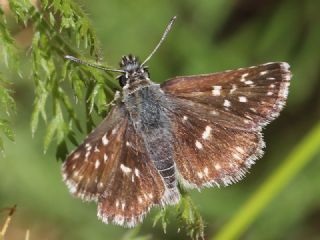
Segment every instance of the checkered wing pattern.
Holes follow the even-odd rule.
[[[152,206],[160,204],[164,193],[164,183],[158,172],[153,165],[146,152],[140,138],[136,133],[131,122],[121,104],[114,107],[108,116],[86,139],[76,150],[72,152],[63,165],[63,170],[64,180],[68,186],[71,193],[76,196],[88,201],[98,201],[98,217],[107,223],[112,222],[116,224],[131,227],[142,221],[144,216]]]
[[[288,63],[269,63],[258,66],[218,73],[194,76],[178,77],[164,83],[160,86],[165,93],[172,109],[170,113],[174,135],[175,159],[180,182],[186,187],[195,188],[200,188],[204,186],[223,185],[228,185],[241,179],[256,159],[261,156],[264,143],[261,136],[261,129],[278,115],[282,108],[287,97],[289,82],[291,76]]]

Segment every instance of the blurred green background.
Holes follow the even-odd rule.
[[[192,190],[191,195],[206,222],[206,238],[212,238],[231,220],[237,211],[246,201],[273,172],[320,119],[320,1],[278,0],[242,0],[236,1],[214,0],[195,1],[191,0],[163,1],[131,0],[87,1],[76,1],[89,16],[100,40],[105,61],[109,65],[117,67],[121,56],[130,53],[145,58],[157,43],[169,19],[175,15],[179,16],[172,31],[161,48],[149,63],[151,78],[158,83],[177,75],[185,75],[207,73],[249,66],[272,61],[286,61],[290,64],[293,75],[287,105],[280,117],[270,124],[263,132],[267,146],[265,156],[255,164],[245,179],[237,184],[221,189],[206,189],[200,192]],[[55,160],[55,147],[51,146],[50,150],[44,155],[43,150],[44,123],[33,138],[31,136],[30,121],[33,104],[33,83],[30,77],[18,78],[15,73],[8,72],[1,61],[0,70],[13,80],[14,97],[17,102],[17,114],[11,116],[16,132],[16,142],[5,141],[5,156],[0,156],[0,209],[17,203],[18,209],[8,230],[7,239],[23,239],[26,229],[30,229],[31,234],[30,239],[131,239],[127,230],[113,225],[105,225],[96,219],[96,206],[71,197],[61,178],[60,167],[62,163]],[[294,177],[284,189],[267,205],[241,237],[241,239],[320,239],[320,164],[318,152]],[[178,233],[175,218],[171,219],[166,235],[159,226],[152,228],[152,218],[157,210],[148,215],[137,235],[152,239],[187,239],[183,231]],[[22,58],[28,69],[28,50],[32,33],[26,29],[20,29],[14,34],[25,52]],[[0,212],[0,227],[6,216],[5,212]],[[81,103],[76,107],[81,111]]]

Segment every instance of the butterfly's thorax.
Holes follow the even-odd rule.
[[[125,93],[126,89],[124,89],[124,103],[129,113],[129,115],[136,132],[140,135],[153,162],[160,173],[163,176],[168,188],[174,187],[175,178],[174,173],[173,151],[172,142],[173,138],[169,119],[167,112],[168,107],[163,105],[166,104],[165,96],[161,91],[159,85],[151,82],[148,84],[138,86],[132,91]],[[127,88],[129,90],[131,86]]]
[[[137,90],[142,89],[142,88],[150,86],[152,83],[149,79],[145,78],[143,79],[133,79],[130,81],[129,79],[129,83],[124,86],[123,89],[123,97],[125,98],[129,95],[136,91]]]

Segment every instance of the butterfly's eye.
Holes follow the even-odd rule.
[[[127,77],[124,75],[122,75],[118,77],[119,83],[121,87],[124,87],[125,86],[127,81]]]
[[[144,67],[143,69],[144,71],[147,75],[147,77],[150,77],[150,73],[147,67]]]

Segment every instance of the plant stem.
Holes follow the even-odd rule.
[[[313,157],[319,151],[320,143],[320,123],[319,121],[304,138],[291,152],[278,168],[273,173],[260,187],[246,202],[235,215],[216,235],[211,238],[213,240],[220,240],[237,239],[248,229],[250,225],[272,200],[303,168]]]

